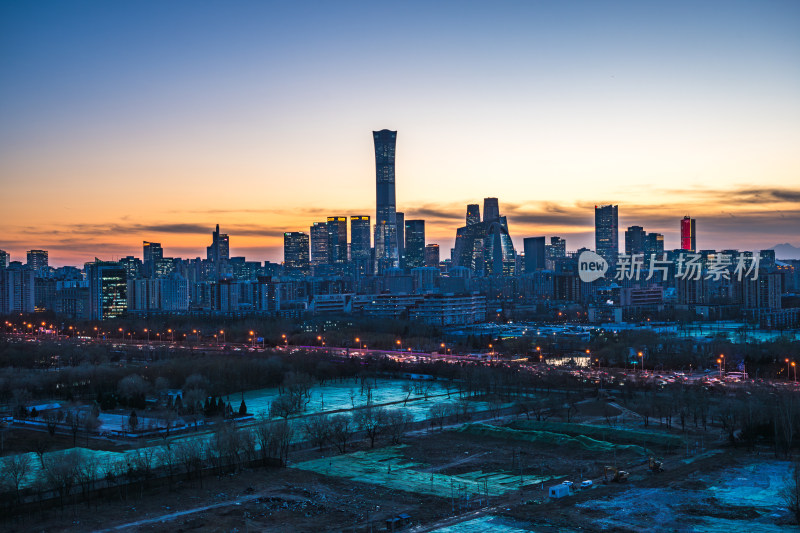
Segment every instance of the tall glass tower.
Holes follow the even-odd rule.
[[[689,217],[690,216],[685,216],[681,221],[680,225],[681,237],[681,249],[694,253],[697,252],[696,241],[696,220]]]
[[[409,269],[421,267],[425,266],[425,220],[405,220],[405,263],[404,268]]]
[[[613,267],[617,262],[619,252],[618,229],[618,205],[607,205],[605,206],[595,206],[595,239],[596,253],[600,255]]]
[[[399,267],[399,251],[396,212],[395,189],[395,153],[397,132],[384,129],[373,133],[376,163],[376,214],[374,234],[375,258],[375,269],[377,274],[382,274],[387,268]]]
[[[372,271],[371,253],[370,222],[370,216],[363,215],[361,216],[350,216],[351,242],[351,246],[350,251],[351,261],[354,267],[354,271],[360,275],[369,275]]]

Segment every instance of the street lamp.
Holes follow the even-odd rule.
[[[797,382],[796,375],[796,364],[793,360],[791,363],[791,366],[793,370],[794,377],[794,381],[795,383]]]
[[[174,333],[172,329],[168,329],[168,333],[170,334],[171,342],[174,343]]]
[[[790,366],[790,362],[788,358],[786,358],[785,361],[787,365],[787,381],[789,380]]]
[[[722,359],[718,358],[717,361],[719,369],[719,375],[721,378],[722,374]]]
[[[725,358],[724,354],[720,354],[720,358],[722,363],[722,366],[721,375],[724,374],[725,368]]]
[[[225,338],[225,331],[220,329],[219,334],[222,335],[223,343],[224,345],[226,341]]]
[[[253,347],[254,346],[255,338],[254,339],[255,332],[251,330],[249,333],[251,338],[250,337],[251,343],[251,347]]]
[[[641,362],[640,365],[640,372],[643,372],[643,352],[639,351],[641,352],[638,352],[638,357],[639,357]]]
[[[285,347],[288,347],[288,339],[286,334],[282,334],[282,337]]]
[[[396,342],[396,343],[399,347],[400,350],[402,350],[402,344],[401,340],[398,339]]]
[[[147,335],[147,342],[149,345],[150,341],[150,333],[148,328],[145,328],[144,331]]]

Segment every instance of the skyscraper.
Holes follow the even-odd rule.
[[[404,268],[405,246],[405,218],[403,212],[396,212],[396,221],[397,231],[399,266]]]
[[[217,279],[220,277],[224,269],[229,258],[229,236],[226,234],[220,234],[218,223],[215,230],[212,234],[212,244],[207,249],[207,260],[213,264]]]
[[[309,253],[309,238],[308,234],[301,232],[284,232],[284,268],[286,273],[290,275],[301,275],[306,276],[310,274]]]
[[[466,219],[466,225],[476,224],[481,222],[480,212],[480,208],[479,204],[468,204],[467,208]]]
[[[595,206],[595,244],[596,252],[600,255],[611,265],[616,265],[619,253],[618,232],[618,205],[607,205],[605,206]]]
[[[89,283],[90,305],[90,319],[95,320],[104,320],[124,317],[127,310],[127,280],[125,268],[117,262],[96,261],[88,264],[87,276]]]
[[[41,268],[45,268],[49,266],[48,251],[44,250],[28,250],[27,253],[27,266],[33,270],[36,271]]]
[[[163,250],[161,244],[147,241],[143,241],[143,263],[144,273],[146,277],[155,277],[156,266],[163,258]]]
[[[347,262],[347,217],[341,216],[334,216],[332,217],[327,217],[328,245],[330,261],[331,264],[343,264]]]
[[[8,267],[8,266],[10,262],[10,254],[4,250],[0,250],[0,269]]]
[[[689,216],[685,216],[681,221],[680,225],[681,235],[681,249],[687,251],[694,253],[697,252],[696,237],[696,230],[695,219],[690,218]]]
[[[660,258],[664,251],[664,238],[663,234],[657,233],[648,233],[646,241],[645,250],[644,252],[647,258],[652,254],[657,254]]]
[[[331,262],[330,243],[327,223],[323,222],[314,222],[310,229],[310,265],[315,266],[330,264]]]
[[[440,259],[440,249],[438,244],[429,244],[425,246],[425,267],[439,267]]]
[[[35,301],[36,297],[35,288],[35,274],[33,269],[15,262],[7,268],[0,268],[0,315],[15,313],[33,313],[35,310]]]
[[[525,259],[524,263],[525,273],[529,273],[545,269],[545,236],[537,237],[527,238],[523,239]]]
[[[375,272],[381,275],[385,269],[399,266],[399,256],[395,193],[395,153],[397,132],[384,129],[379,131],[373,131],[374,144],[376,163],[376,211],[374,244],[375,248]]]
[[[497,198],[484,198],[484,222],[489,223],[496,221],[500,218],[499,209],[499,203]]]
[[[452,260],[453,266],[461,266],[469,268],[474,272],[489,275],[513,275],[516,255],[509,233],[506,217],[499,215],[499,205],[496,198],[485,198],[484,203],[484,220],[457,229],[455,244],[452,254]],[[472,214],[469,219],[474,220]]]
[[[361,215],[363,216],[351,216],[350,221],[351,238],[350,255],[350,259],[354,267],[354,271],[360,275],[368,275],[373,271],[370,259],[371,255],[370,220],[369,216]]]
[[[405,268],[410,269],[425,266],[425,220],[405,220],[405,256]]]
[[[634,254],[643,254],[646,246],[646,233],[641,226],[629,226],[625,233],[625,254],[631,255]]]

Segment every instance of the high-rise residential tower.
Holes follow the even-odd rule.
[[[36,271],[41,268],[45,268],[49,266],[49,256],[48,251],[44,250],[28,250],[27,253],[27,266],[33,270]]]
[[[374,248],[375,246],[375,269],[377,274],[382,274],[386,269],[399,266],[399,254],[395,191],[395,156],[397,132],[384,129],[379,131],[373,131],[374,144],[376,163],[376,210]]]
[[[308,234],[301,232],[284,232],[284,268],[286,273],[290,275],[301,275],[306,276],[310,274],[309,253],[309,238]]]
[[[696,220],[686,215],[681,221],[680,225],[681,235],[681,249],[687,251],[694,253],[697,252],[696,237]]]
[[[0,250],[0,268],[7,268],[10,262],[10,254],[4,250]]]
[[[618,205],[607,205],[605,206],[595,206],[595,244],[596,252],[600,255],[611,265],[616,265],[619,253],[618,230]]]
[[[410,269],[425,266],[425,220],[405,220],[405,255],[405,268]]]

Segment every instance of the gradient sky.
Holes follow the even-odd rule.
[[[427,240],[448,249],[468,204],[496,195],[518,247],[525,236],[566,236],[568,250],[593,245],[593,205],[619,203],[620,229],[636,224],[665,234],[667,248],[678,247],[679,218],[688,213],[697,219],[699,248],[763,248],[785,242],[800,244],[800,1],[735,2],[394,2],[80,2],[3,2],[0,6],[0,246],[21,261],[27,248],[48,248],[52,264],[81,264],[88,259],[141,255],[141,240],[161,241],[168,256],[203,257],[215,223],[231,236],[231,254],[281,261],[283,231],[303,230],[329,215],[371,214],[375,211],[374,159],[371,130],[397,129],[397,210],[427,221]]]

